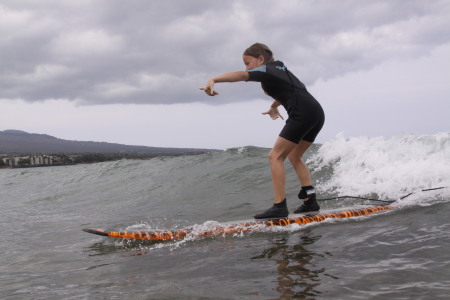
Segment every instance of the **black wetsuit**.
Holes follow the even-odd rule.
[[[248,70],[249,76],[248,81],[255,81],[260,82],[264,91],[274,99],[280,102],[286,110],[289,118],[286,120],[286,124],[279,135],[294,143],[298,143],[302,140],[313,142],[324,124],[325,116],[322,108],[318,101],[308,92],[304,84],[297,79],[287,68],[281,61],[275,61],[259,67],[252,70]]]

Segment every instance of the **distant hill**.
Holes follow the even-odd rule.
[[[209,152],[218,151],[211,149],[177,148],[150,147],[144,146],[133,146],[113,143],[86,141],[77,141],[60,139],[46,134],[37,134],[16,130],[0,131],[0,154],[54,154],[63,153],[67,154],[84,153],[116,153],[139,154],[167,155],[176,154]]]

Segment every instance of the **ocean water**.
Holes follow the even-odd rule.
[[[360,137],[347,139],[341,136],[325,144],[312,147],[306,157],[320,198],[355,196],[396,200],[395,209],[366,217],[328,221],[311,225],[259,230],[235,236],[204,238],[191,237],[183,240],[156,243],[119,240],[89,234],[80,230],[87,227],[114,230],[174,229],[194,225],[204,229],[218,222],[248,219],[271,205],[272,194],[270,172],[267,157],[270,149],[243,147],[199,156],[161,157],[149,160],[128,160],[71,166],[0,170],[0,228],[1,232],[0,279],[0,299],[447,299],[450,292],[450,217],[450,143],[450,133],[440,133],[432,136],[406,135],[389,138]],[[344,198],[320,202],[323,209],[341,209],[377,204],[372,201]],[[286,162],[288,205],[292,212],[300,203],[296,197],[299,187],[291,167]],[[438,190],[422,191],[443,186]]]

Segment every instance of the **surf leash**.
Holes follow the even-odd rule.
[[[447,188],[449,187],[443,186],[445,187],[440,187],[427,189],[423,189],[419,191],[413,192],[410,193],[401,197],[397,200],[385,199],[377,199],[359,196],[341,196],[330,198],[315,199],[318,201],[327,201],[343,199],[353,199],[366,200],[380,202],[391,203],[395,202],[399,200],[402,200],[418,192],[424,192],[438,190]]]

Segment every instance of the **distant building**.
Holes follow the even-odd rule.
[[[8,157],[3,157],[5,158],[2,158],[4,164],[8,166],[12,167],[13,163],[13,162],[12,158]]]
[[[30,164],[31,166],[48,165],[52,165],[54,160],[54,158],[53,156],[43,155],[35,156],[37,155],[34,155],[30,156]]]
[[[43,155],[30,155],[32,156],[14,157],[3,157],[2,159],[5,165],[6,165],[12,168],[16,167],[31,166],[36,166],[53,165],[54,161],[54,157],[53,156]]]

